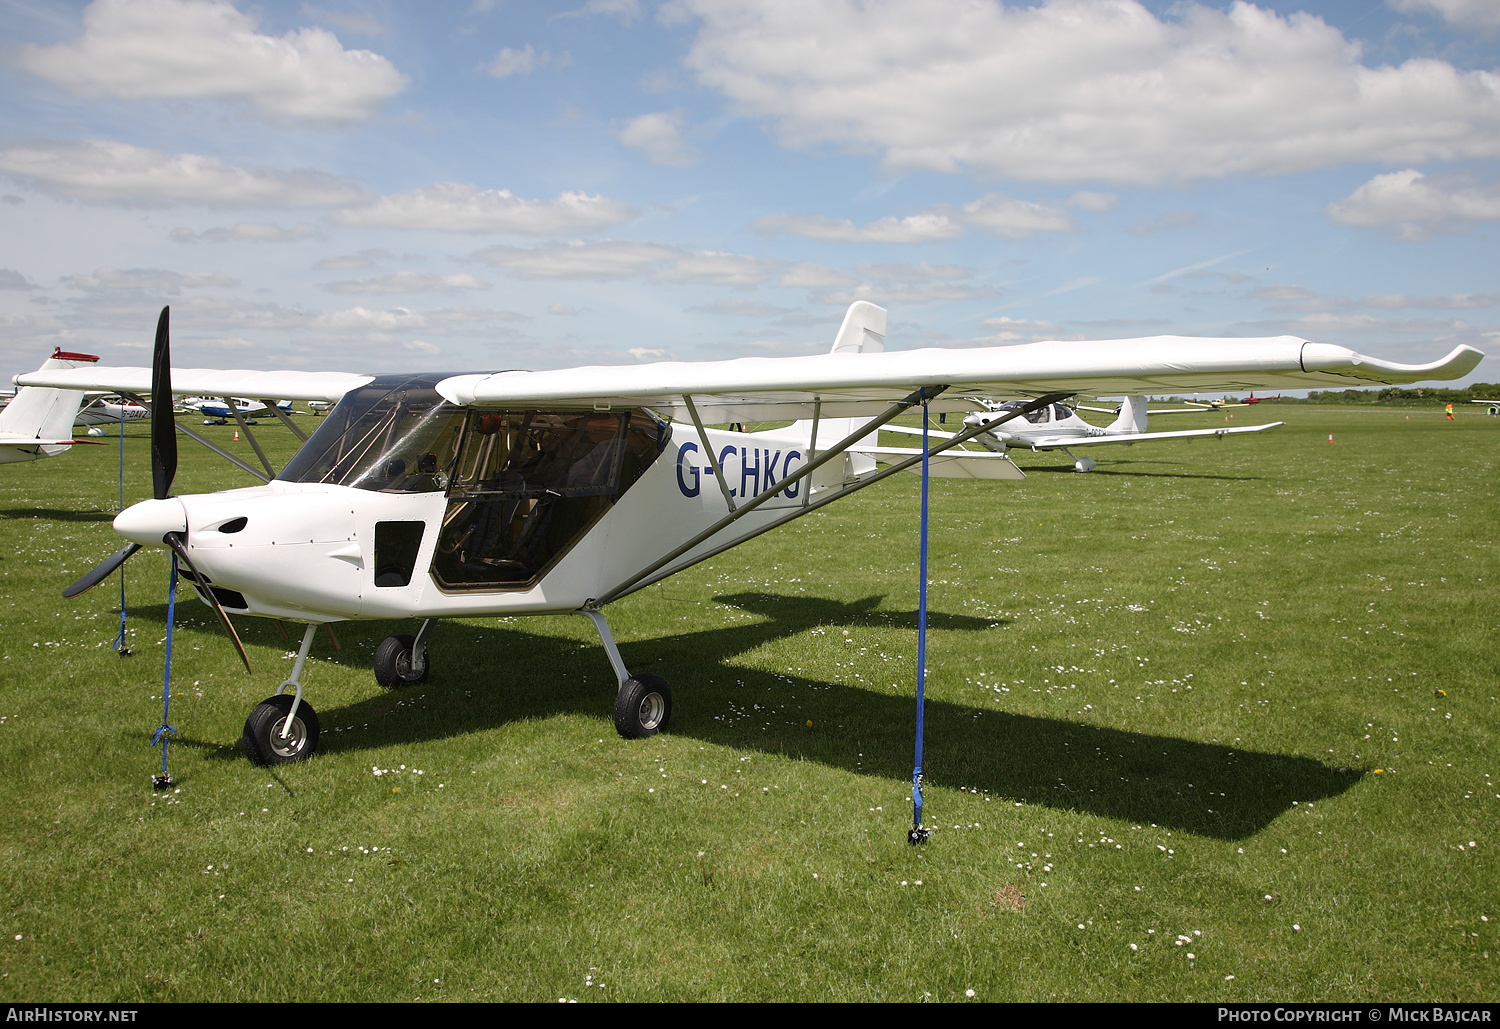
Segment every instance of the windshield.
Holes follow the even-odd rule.
[[[384,492],[433,492],[447,489],[447,475],[456,455],[464,418],[464,409],[441,400],[434,387],[446,374],[383,376],[345,395],[278,477],[286,481],[328,483]]]

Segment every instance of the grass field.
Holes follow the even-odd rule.
[[[127,565],[132,658],[114,655],[118,579],[70,603],[58,591],[115,548],[116,448],[80,446],[57,460],[0,468],[0,775],[0,998],[7,1000],[965,1000],[1422,1000],[1496,1000],[1500,965],[1499,839],[1500,422],[1475,413],[1266,405],[1235,422],[1286,418],[1287,427],[1255,438],[1092,450],[1099,471],[1079,476],[1064,455],[1018,455],[1025,483],[934,483],[926,756],[929,844],[906,844],[913,742],[918,479],[903,475],[613,605],[608,613],[628,665],[666,676],[676,695],[671,732],[643,742],[617,739],[610,720],[614,680],[589,623],[579,617],[445,621],[433,633],[431,681],[406,693],[382,692],[369,669],[375,645],[413,623],[343,623],[337,654],[321,635],[304,681],[325,729],[317,758],[271,771],[253,767],[237,748],[244,717],[290,670],[292,650],[271,623],[239,619],[256,673],[247,678],[206,608],[183,595],[175,640],[171,764],[179,790],[154,796],[167,560],[145,552]],[[248,484],[246,476],[185,441],[178,493]],[[150,494],[144,428],[127,437],[127,502]],[[278,462],[292,451],[289,433],[263,428]]]

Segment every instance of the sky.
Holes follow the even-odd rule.
[[[175,366],[392,372],[543,368],[827,352],[849,302],[868,299],[890,310],[887,349],[994,346],[1054,339],[1295,335],[1402,362],[1430,362],[1462,342],[1500,354],[1500,3],[1495,0],[1330,0],[1170,3],[1153,0],[595,0],[424,4],[199,0],[0,1],[0,376],[32,370],[56,347],[99,355],[105,364],[147,365],[157,310],[171,304]],[[1500,381],[1492,356],[1464,381]]]

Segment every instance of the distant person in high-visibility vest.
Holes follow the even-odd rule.
[[[1446,405],[1446,420],[1455,420],[1452,402]]]

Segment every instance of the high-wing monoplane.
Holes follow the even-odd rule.
[[[1249,426],[1151,432],[1147,430],[1147,396],[1131,395],[1124,398],[1114,422],[1104,428],[1087,422],[1073,408],[1061,403],[1036,406],[1027,401],[986,402],[986,410],[969,414],[963,422],[967,428],[983,427],[976,441],[997,455],[1005,455],[1010,447],[1024,447],[1036,451],[1060,450],[1073,460],[1077,471],[1088,472],[1098,465],[1093,459],[1076,457],[1069,448],[1106,443],[1129,444],[1170,439],[1214,437],[1266,431],[1285,424],[1280,422]],[[886,427],[889,431],[910,433],[921,431],[909,427]],[[1184,413],[1184,409],[1174,409],[1169,413]]]
[[[214,371],[170,368],[166,310],[159,322],[153,369],[60,370],[20,376],[17,383],[153,394],[153,497],[121,512],[113,526],[128,544],[64,592],[71,597],[100,582],[143,546],[165,546],[186,566],[185,577],[229,626],[228,611],[307,624],[290,678],[248,717],[242,742],[253,760],[268,764],[307,758],[318,746],[319,720],[303,696],[302,673],[319,624],[351,619],[419,619],[417,632],[387,637],[375,653],[375,678],[392,687],[426,680],[434,660],[427,641],[440,618],[573,612],[591,619],[618,681],[613,720],[622,737],[650,736],[668,724],[673,694],[660,676],[627,670],[602,612],[608,604],[740,543],[1027,416],[1080,392],[1115,394],[1409,382],[1466,375],[1483,355],[1466,346],[1429,365],[1399,365],[1297,338],[1210,340],[1175,337],[969,349],[884,352],[886,311],[861,301],[851,305],[829,355],[469,374],[347,375],[340,373]],[[177,431],[169,402],[173,387],[206,395],[339,400],[291,461],[263,486],[172,497]],[[906,411],[972,412],[986,396],[1033,395],[884,468],[852,448]],[[746,434],[711,426],[788,419],[788,427]]]
[[[0,412],[0,463],[28,462],[55,456],[66,451],[75,443],[91,441],[73,439],[72,429],[84,395],[72,389],[34,386],[22,386]],[[71,369],[98,361],[97,356],[65,352],[58,348],[42,365],[37,374]]]

